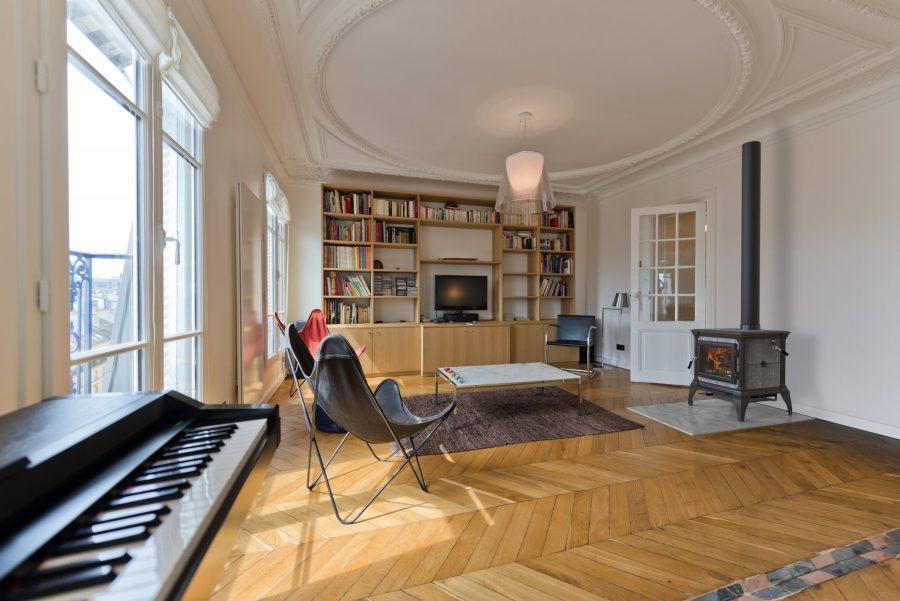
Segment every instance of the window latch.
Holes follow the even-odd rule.
[[[176,246],[175,249],[175,253],[174,262],[176,266],[181,264],[181,246],[180,242],[178,238],[165,235],[164,231],[164,249],[168,244],[170,242],[174,242]]]

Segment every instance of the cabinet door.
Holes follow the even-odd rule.
[[[552,364],[561,363],[577,363],[579,359],[579,349],[576,347],[566,347],[550,346],[548,350],[548,362]],[[557,329],[550,327],[549,330],[549,340],[555,340]],[[540,345],[543,347],[543,338]]]
[[[355,349],[363,345],[367,347],[366,351],[359,357],[360,363],[363,370],[366,375],[373,373],[373,333],[371,328],[337,328],[333,326],[329,329],[333,333],[337,333],[343,335],[348,341],[351,347]]]
[[[472,328],[478,331],[475,337],[477,347],[480,352],[479,362],[472,364],[505,364],[510,362],[510,334],[508,326],[492,326],[490,327]]]
[[[411,327],[395,327],[373,328],[373,351],[372,355],[373,373],[380,374],[387,374],[407,372],[417,372],[420,368],[420,327],[415,326]]]
[[[509,326],[510,332],[510,362],[515,363],[543,362],[544,338],[544,333],[547,326],[544,324],[512,324]]]

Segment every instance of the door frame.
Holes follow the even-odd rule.
[[[631,239],[633,214],[634,209],[656,209],[667,206],[674,206],[697,203],[705,205],[706,217],[704,227],[704,257],[705,265],[703,277],[704,289],[702,296],[704,306],[703,327],[712,327],[716,322],[716,268],[717,244],[716,233],[718,188],[709,188],[689,195],[681,196],[676,199],[638,207],[631,207],[629,214],[629,283],[630,289],[629,296],[634,306],[636,288],[636,284],[633,280],[633,246],[635,242]],[[633,309],[633,314],[629,322],[629,344],[631,348],[629,359],[632,375],[638,363],[634,362],[636,349],[631,334],[637,326],[638,321]]]

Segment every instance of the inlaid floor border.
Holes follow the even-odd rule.
[[[900,528],[859,540],[849,545],[824,551],[811,558],[793,563],[769,572],[755,575],[732,583],[692,598],[691,601],[729,601],[741,599],[762,599],[767,600],[784,599],[827,581],[838,578],[859,570],[900,556]]]

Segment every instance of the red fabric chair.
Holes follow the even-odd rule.
[[[309,316],[299,335],[308,349],[313,358],[316,357],[320,342],[329,334],[324,315],[320,309],[314,309]],[[366,345],[363,345],[354,350],[357,357],[361,356],[366,350]]]

